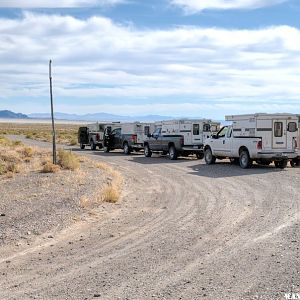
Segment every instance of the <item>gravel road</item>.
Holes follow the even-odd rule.
[[[125,156],[119,152],[105,154],[99,151],[75,151],[94,160],[109,162],[124,175],[125,184],[122,200],[107,212],[91,217],[88,221],[57,234],[51,241],[41,242],[20,252],[16,250],[6,257],[1,257],[0,272],[0,299],[128,299],[132,300],[155,299],[262,299],[266,300],[285,299],[285,293],[291,292],[300,293],[300,184],[300,170],[295,168],[280,170],[270,167],[255,166],[248,170],[243,170],[224,161],[212,166],[207,166],[201,161],[193,159],[181,159],[175,162],[162,157],[145,158],[142,153]],[[47,143],[37,143],[49,147]]]

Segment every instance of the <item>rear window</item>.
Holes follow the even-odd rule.
[[[283,135],[283,123],[281,122],[275,122],[274,125],[274,136],[277,137],[282,137]]]
[[[199,135],[200,131],[200,129],[199,124],[193,124],[193,135]]]
[[[295,132],[299,129],[297,129],[297,125],[296,122],[289,122],[288,127],[288,131],[291,132]]]

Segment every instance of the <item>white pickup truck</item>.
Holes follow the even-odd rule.
[[[251,167],[253,161],[263,165],[268,165],[274,161],[276,168],[285,168],[289,160],[294,160],[297,156],[297,152],[298,120],[296,115],[288,114],[255,114],[251,115],[227,116],[225,121],[232,121],[231,125],[225,126],[215,135],[211,138],[207,139],[204,146],[204,156],[207,164],[211,164],[215,163],[216,159],[221,159],[228,158],[233,162],[239,163],[243,169]]]

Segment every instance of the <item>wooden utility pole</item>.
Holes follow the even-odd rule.
[[[50,59],[49,64],[49,71],[50,87],[50,91],[51,107],[51,111],[52,125],[53,149],[53,164],[56,164],[56,140],[55,127],[54,118],[53,101],[52,84],[52,62]]]

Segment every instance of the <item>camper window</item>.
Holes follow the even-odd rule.
[[[147,136],[150,134],[150,126],[145,126],[144,129],[144,135]]]
[[[281,122],[275,122],[274,125],[274,136],[277,137],[282,137],[283,135],[283,123]]]
[[[203,131],[206,132],[210,132],[210,124],[204,124],[203,127]]]
[[[296,122],[289,122],[288,127],[288,131],[291,132],[295,132],[299,129],[297,129],[297,125]]]
[[[193,135],[199,135],[200,132],[199,131],[200,127],[199,129],[199,124],[193,124]]]

